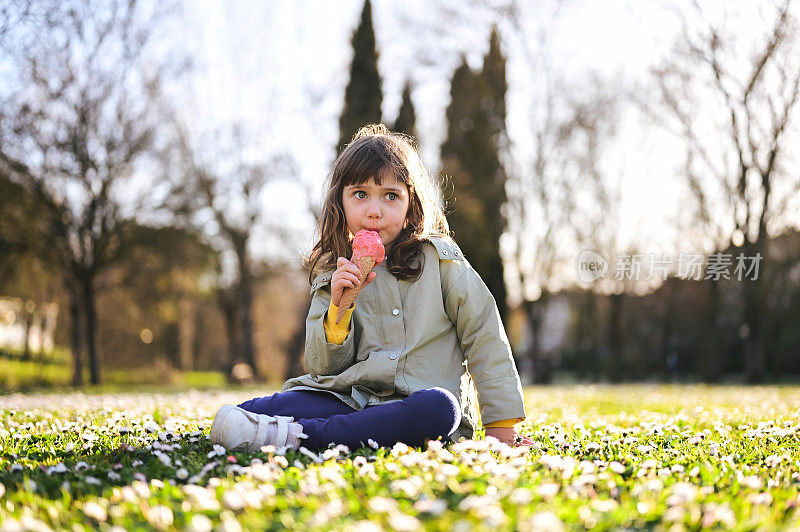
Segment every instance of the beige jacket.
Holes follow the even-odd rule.
[[[475,386],[482,422],[486,424],[499,420],[525,417],[522,388],[505,331],[494,300],[484,283],[451,239],[433,238],[423,246],[424,267],[421,276],[415,281],[399,280],[389,273],[384,262],[375,267],[376,277],[358,296],[352,316],[350,332],[342,345],[328,344],[323,325],[331,299],[330,280],[333,272],[323,272],[314,279],[311,288],[313,297],[306,324],[305,364],[311,373],[286,381],[281,390],[322,390],[332,393],[356,410],[383,403],[401,400],[416,391],[438,386],[451,391],[460,402],[463,421],[452,438],[473,437],[474,407],[469,385],[462,388],[462,377],[468,369]]]

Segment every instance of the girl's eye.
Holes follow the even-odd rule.
[[[366,193],[363,191],[356,191],[355,196],[360,199],[364,199],[366,197]]]
[[[398,197],[396,193],[393,193],[391,192],[387,194],[388,199],[391,201],[393,201],[397,199]]]

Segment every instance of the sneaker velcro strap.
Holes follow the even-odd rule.
[[[293,421],[293,417],[281,416],[274,416],[277,421],[277,426],[278,430],[276,438],[275,446],[278,447],[287,445],[287,442],[289,430],[289,422]]]
[[[240,407],[236,407],[237,410],[244,414],[249,419],[254,422],[257,422],[258,416],[258,414],[245,410]]]
[[[257,424],[256,433],[254,439],[251,443],[251,450],[256,451],[260,450],[261,447],[266,444],[267,434],[269,423],[269,419],[267,416],[259,415],[256,418]]]

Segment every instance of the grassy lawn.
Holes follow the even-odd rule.
[[[0,394],[13,390],[17,391],[38,390],[49,388],[64,388],[70,386],[72,381],[72,372],[68,352],[61,349],[50,355],[45,363],[22,360],[20,353],[11,353],[7,351],[0,351]],[[94,392],[113,391],[120,389],[128,389],[132,386],[152,386],[163,387],[165,380],[174,388],[203,388],[224,386],[226,382],[225,376],[222,372],[202,371],[174,371],[166,375],[147,369],[132,369],[103,370],[103,385],[86,388]],[[89,368],[84,368],[83,374],[84,382],[89,382]]]
[[[232,452],[212,447],[207,439],[212,416],[220,404],[237,402],[259,394],[257,390],[213,392],[15,395],[0,396],[0,530],[35,529],[149,529],[238,530],[242,529],[365,530],[531,530],[714,527],[743,530],[799,528],[798,491],[800,484],[800,387],[630,386],[565,386],[532,388],[525,391],[529,418],[521,427],[537,444],[533,449],[511,449],[495,441],[477,440],[413,450],[399,444],[392,449],[330,449],[322,453]]]

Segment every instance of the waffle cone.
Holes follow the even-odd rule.
[[[352,261],[360,268],[359,280],[362,283],[357,286],[345,289],[342,294],[335,322],[337,325],[341,320],[347,311],[351,306],[360,292],[365,281],[375,265],[375,261],[373,257],[369,256],[363,256]]]

